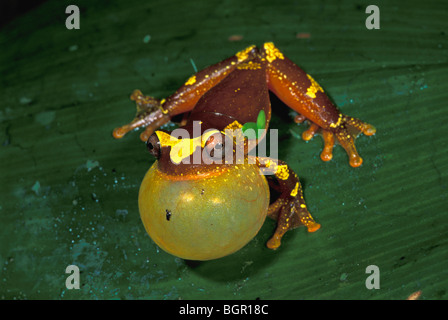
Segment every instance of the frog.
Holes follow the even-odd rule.
[[[334,145],[338,142],[346,152],[350,166],[354,168],[361,166],[363,161],[355,146],[355,140],[360,133],[370,137],[377,132],[374,126],[342,113],[314,78],[291,60],[270,41],[261,46],[251,45],[219,63],[209,66],[189,77],[179,89],[165,99],[158,99],[145,95],[139,90],[135,90],[130,97],[137,104],[137,113],[132,121],[113,130],[113,137],[117,139],[138,128],[145,128],[139,136],[156,160],[146,174],[139,189],[139,211],[146,231],[158,246],[172,255],[189,260],[213,260],[229,255],[241,249],[255,237],[268,217],[276,220],[276,228],[266,244],[267,248],[274,250],[278,249],[286,232],[304,225],[312,234],[321,228],[321,224],[315,221],[308,209],[299,177],[285,161],[252,153],[254,149],[266,136],[272,114],[270,93],[274,94],[288,107],[296,113],[294,121],[299,124],[307,121],[310,125],[302,134],[302,139],[308,141],[318,134],[322,136],[324,144],[320,157],[325,162],[332,160]],[[175,120],[178,127],[174,130],[162,129]],[[262,133],[253,135],[245,134],[255,128]]]

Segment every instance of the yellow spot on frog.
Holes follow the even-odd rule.
[[[239,129],[243,127],[236,119],[235,121],[225,127],[224,132],[226,129],[233,130]]]
[[[156,131],[156,134],[162,147],[171,147],[170,156],[172,163],[179,164],[183,159],[188,157],[193,154],[197,147],[204,147],[206,142],[210,136],[220,131],[217,130],[209,130],[201,136],[191,139],[186,138],[180,139],[174,137],[167,133],[160,131]]]
[[[240,64],[237,67],[237,69],[244,70],[254,70],[261,69],[261,65],[262,64],[250,61],[249,62]]]
[[[269,42],[264,44],[264,48],[266,52],[266,60],[267,58],[268,62],[271,62],[278,58],[280,59],[284,59],[284,57],[282,53],[276,48],[272,42]]]
[[[293,198],[294,197],[297,195],[299,186],[299,183],[297,182],[294,188],[290,194]]]
[[[241,62],[245,60],[249,57],[249,53],[254,47],[255,49],[255,45],[252,45],[241,51],[235,54],[237,55],[234,55],[238,58],[238,62]]]
[[[289,173],[288,166],[286,165],[279,165],[275,174],[276,176],[277,177],[282,180],[287,180],[289,177]]]
[[[161,106],[159,106],[159,108],[162,112],[164,114],[168,114],[169,111],[165,109]]]
[[[319,91],[324,92],[324,91],[316,81],[308,74],[307,75],[307,76],[311,82],[311,84],[309,88],[307,90],[306,94],[311,98],[316,98],[316,93]]]
[[[161,131],[156,131],[156,134],[158,137],[160,144],[165,147],[170,146],[172,147],[173,146],[177,143],[179,139],[173,137],[169,134]]]
[[[330,126],[332,128],[337,128],[341,124],[343,116],[342,114],[339,114],[339,117],[337,122],[335,123],[331,123]]]
[[[267,160],[265,164],[266,167],[269,168],[270,168],[273,163],[273,161],[269,160]]]
[[[185,84],[186,85],[191,85],[195,83],[196,81],[196,76],[194,75],[190,77]]]

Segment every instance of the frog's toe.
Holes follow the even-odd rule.
[[[133,130],[144,125],[145,124],[143,119],[135,118],[133,121],[128,124],[122,126],[114,129],[112,133],[114,138],[119,139],[123,137],[124,135]]]
[[[299,124],[304,122],[306,119],[306,117],[300,114],[299,114],[297,115],[296,115],[294,119],[295,123]]]
[[[324,146],[323,151],[322,151],[320,156],[322,160],[326,162],[331,160],[333,156],[333,149],[335,141],[335,139],[334,134],[330,131],[326,130],[322,130],[322,134],[324,142]]]
[[[294,227],[296,227],[300,225],[304,225],[310,233],[314,232],[320,229],[321,225],[318,223],[316,223],[304,204],[299,205],[301,206],[297,210],[296,216],[297,216],[299,221],[295,222]]]
[[[362,159],[359,155],[356,149],[353,136],[349,134],[346,130],[341,130],[336,133],[336,136],[338,140],[341,145],[345,150],[349,158],[349,162],[350,166],[355,167],[360,167],[363,161]]]
[[[313,233],[311,232],[315,232],[320,229],[321,225],[319,223],[313,222],[311,223],[307,226],[307,228],[308,232]]]
[[[127,133],[126,129],[123,128],[123,127],[119,127],[114,129],[112,134],[115,139],[120,139]]]
[[[267,243],[266,245],[269,249],[274,250],[278,249],[280,247],[281,243],[281,238],[283,235],[274,234],[271,238]]]
[[[306,141],[307,141],[311,140],[320,128],[317,124],[311,122],[309,128],[302,133],[302,139]]]
[[[363,132],[362,133],[368,136],[374,135],[376,133],[376,129],[374,126],[364,122],[356,118],[346,116],[342,116],[342,124],[349,128],[350,128],[357,133]]]
[[[376,133],[376,129],[373,125],[363,122],[360,120],[356,118],[350,118],[348,119],[347,120],[347,124],[355,128],[367,136],[371,136],[375,134]]]
[[[288,231],[296,228],[302,225],[307,227],[308,232],[314,232],[320,229],[321,225],[315,221],[307,209],[302,197],[300,196],[297,198],[293,198],[286,201],[280,199],[275,202],[270,217],[277,219],[277,227],[274,234],[267,243],[267,248],[275,250],[281,245],[281,240],[284,234]],[[280,203],[281,208],[278,207]]]
[[[154,132],[155,131],[152,126],[147,126],[144,131],[140,134],[140,140],[144,142],[147,142],[149,138]]]

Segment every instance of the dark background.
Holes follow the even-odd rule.
[[[382,1],[375,3],[381,10],[381,30],[367,30],[365,25],[367,1],[178,1],[47,1],[36,5],[29,1],[1,1],[0,48],[0,299],[404,299],[417,290],[422,290],[421,299],[447,299],[447,174],[448,170],[447,133],[447,97],[447,3],[442,1]],[[135,107],[128,97],[135,88],[158,98],[167,97],[194,72],[192,62],[200,69],[217,62],[252,44],[260,45],[271,40],[291,59],[313,75],[344,113],[357,117],[376,126],[377,134],[372,137],[359,136],[356,145],[365,162],[361,168],[351,168],[341,147],[336,146],[332,162],[324,163],[318,158],[323,145],[320,136],[307,143],[299,139],[306,125],[295,125],[291,112],[275,99],[272,127],[280,130],[280,158],[288,162],[301,178],[308,207],[322,228],[311,235],[303,228],[287,233],[279,251],[270,251],[265,246],[275,227],[274,221],[268,220],[254,240],[237,253],[219,260],[200,263],[187,262],[164,253],[148,237],[139,218],[137,198],[140,181],[153,161],[135,132],[118,141],[112,138],[111,130],[134,117]],[[67,290],[65,268],[73,263],[81,269],[81,290]],[[67,30],[65,8],[71,4],[79,6],[81,13],[81,30]],[[380,290],[366,290],[366,268],[376,264],[382,273]]]

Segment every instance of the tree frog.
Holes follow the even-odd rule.
[[[286,57],[271,41],[260,47],[250,46],[224,61],[208,67],[190,77],[173,95],[161,100],[143,95],[141,91],[135,90],[130,97],[137,104],[137,115],[130,123],[114,129],[113,136],[118,139],[133,129],[146,126],[140,137],[156,160],[145,176],[139,191],[139,205],[140,215],[147,232],[157,245],[172,255],[191,260],[210,260],[226,256],[239,250],[255,237],[267,216],[277,221],[275,232],[267,242],[267,247],[274,250],[280,247],[283,235],[288,231],[302,225],[311,233],[321,228],[308,211],[298,175],[284,161],[251,154],[255,145],[264,139],[264,135],[246,136],[245,131],[249,128],[268,129],[271,116],[270,91],[298,114],[294,119],[298,124],[306,120],[311,124],[302,136],[303,140],[310,140],[317,132],[321,132],[324,142],[321,158],[325,162],[332,159],[333,147],[336,139],[345,150],[351,167],[359,167],[363,160],[357,153],[354,142],[357,134],[373,135],[377,130],[371,125],[341,113],[325,93],[323,89],[312,77]],[[159,129],[177,116],[183,117],[179,125],[183,131],[169,131]],[[280,195],[275,199],[270,199],[273,189]],[[233,142],[240,140],[239,148]]]

